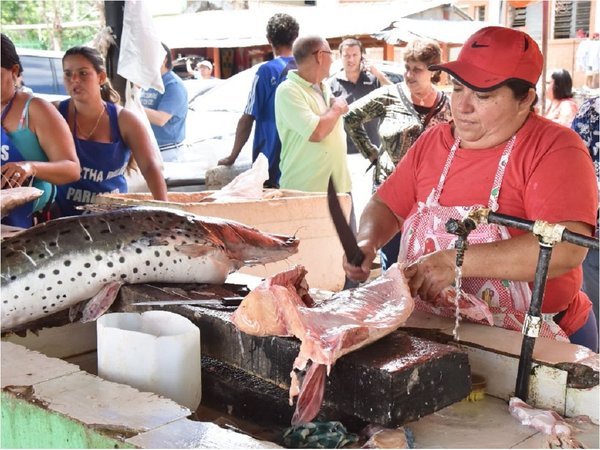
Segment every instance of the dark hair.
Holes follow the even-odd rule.
[[[412,61],[424,63],[427,67],[441,63],[441,49],[438,43],[432,39],[422,38],[418,38],[409,42],[405,48],[403,58],[405,62]],[[433,71],[431,78],[432,83],[438,83],[441,78],[441,71]]]
[[[514,98],[518,100],[522,100],[526,98],[528,94],[530,89],[532,89],[531,84],[523,80],[517,79],[512,79],[504,83],[513,93]],[[536,92],[534,100],[530,106],[530,110],[533,111],[535,106],[538,101],[538,97]]]
[[[269,20],[266,27],[267,37],[271,44],[276,48],[284,46],[287,47],[291,47],[298,36],[299,32],[299,25],[293,17],[284,13],[276,13]]]
[[[92,65],[97,73],[106,72],[104,60],[99,51],[92,47],[80,46],[75,46],[66,51],[62,59],[63,63],[68,56],[81,56],[87,59]],[[110,82],[107,78],[104,84],[100,86],[102,99],[114,103],[120,103],[120,96],[116,90],[114,90]]]
[[[1,33],[1,67],[8,70],[12,70],[15,65],[19,65],[19,71],[17,75],[21,75],[23,71],[21,63],[15,47],[12,41],[3,33]]]
[[[170,70],[171,70],[173,66],[172,63],[172,57],[171,52],[168,46],[165,44],[161,42],[162,47],[165,49],[166,53],[166,68]]]
[[[551,77],[554,81],[552,92],[555,99],[560,100],[560,99],[571,98],[573,97],[572,86],[572,79],[568,71],[564,69],[557,69],[552,72]]]
[[[340,54],[340,56],[342,52],[344,47],[351,47],[355,46],[359,47],[361,55],[362,56],[365,52],[362,44],[359,39],[351,38],[347,38],[342,41],[339,45],[338,50]]]

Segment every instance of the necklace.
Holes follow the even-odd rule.
[[[102,108],[94,126],[90,132],[86,134],[87,133],[83,133],[77,122],[77,110],[74,104],[75,118],[74,117],[75,126],[76,130],[84,136],[86,140],[90,138],[94,133],[98,127],[101,119],[105,110],[105,107],[103,103],[103,108]]]
[[[426,105],[426,101],[431,95],[436,93],[434,89],[432,88],[430,92],[423,96],[419,96],[419,95],[415,93],[410,93],[413,98],[413,103],[417,103],[414,101],[415,97],[418,101],[419,106],[424,106]]]

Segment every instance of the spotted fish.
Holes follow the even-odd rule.
[[[4,332],[90,299],[83,314],[83,321],[93,320],[105,312],[116,297],[120,286],[125,283],[172,282],[222,283],[230,273],[245,265],[255,265],[281,260],[297,252],[299,241],[293,237],[263,233],[249,226],[223,219],[204,217],[168,209],[136,207],[86,215],[56,219],[31,228],[1,243],[1,328]]]

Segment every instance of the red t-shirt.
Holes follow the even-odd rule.
[[[517,133],[516,141],[508,162],[500,190],[498,213],[505,214],[529,220],[545,220],[551,223],[577,221],[595,226],[598,201],[597,181],[589,153],[579,136],[572,130],[531,113],[528,119]],[[438,182],[454,140],[450,124],[441,124],[424,132],[410,149],[392,174],[378,190],[378,194],[394,213],[404,219],[416,211],[418,202],[424,202]],[[487,205],[500,158],[506,144],[487,149],[458,149],[447,176],[440,198],[440,204],[447,206]],[[560,324],[567,334],[571,334],[585,324],[592,304],[581,290],[582,272],[580,267],[547,282],[542,308],[543,313],[555,313],[569,308]],[[515,236],[525,232],[510,228],[510,235]]]

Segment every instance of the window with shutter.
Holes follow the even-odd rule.
[[[526,26],[526,22],[527,8],[525,7],[512,7],[512,23],[511,28],[517,28]]]
[[[574,26],[575,32],[580,29],[584,31],[589,37],[590,23],[591,1],[579,1],[575,3],[575,22]]]
[[[568,38],[571,37],[571,25],[573,13],[573,1],[558,0],[555,2],[554,21],[554,39]]]

